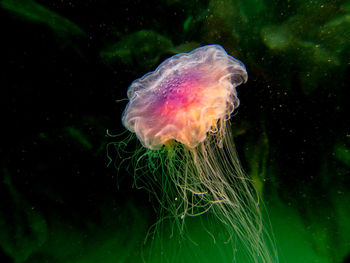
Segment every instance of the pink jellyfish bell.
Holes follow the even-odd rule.
[[[236,87],[247,80],[247,73],[243,63],[227,54],[225,50],[219,45],[209,45],[195,49],[189,53],[178,54],[168,59],[159,65],[157,69],[134,81],[128,89],[128,97],[130,101],[123,114],[122,121],[126,128],[135,133],[144,146],[150,149],[158,149],[172,139],[192,148],[205,140],[209,131],[218,131],[218,121],[225,121],[239,104],[237,96]]]

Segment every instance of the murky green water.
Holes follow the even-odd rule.
[[[275,243],[280,263],[336,263],[349,262],[350,244],[350,106],[349,101],[350,47],[350,1],[207,0],[201,1],[164,0],[160,1],[63,1],[4,0],[0,2],[1,36],[1,127],[0,242],[2,262],[105,262],[250,262],[240,239],[234,236],[228,241],[222,222],[213,217],[210,210],[202,216],[185,218],[184,236],[174,224],[174,218],[167,219],[153,193],[162,194],[162,188],[146,189],[154,178],[141,168],[136,174],[141,176],[135,185],[135,162],[130,158],[139,144],[134,139],[122,150],[109,143],[124,142],[128,136],[121,122],[121,115],[127,103],[126,92],[132,81],[155,69],[157,65],[170,56],[209,44],[220,44],[231,55],[244,62],[249,75],[248,83],[237,88],[241,105],[231,117],[233,137],[242,166],[261,196],[260,207],[264,223]],[[164,219],[153,236],[154,224]]]

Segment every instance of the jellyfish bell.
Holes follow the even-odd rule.
[[[231,56],[219,45],[208,45],[196,49],[188,53],[180,53],[166,60],[155,70],[134,81],[128,89],[129,102],[122,116],[123,125],[135,134],[144,147],[145,153],[137,157],[137,167],[144,158],[146,164],[141,167],[146,167],[155,178],[152,182],[150,175],[145,181],[149,184],[148,189],[161,189],[162,193],[155,198],[161,203],[161,207],[169,212],[175,220],[182,220],[182,227],[186,217],[198,216],[210,211],[227,229],[228,236],[241,241],[249,258],[248,262],[278,262],[275,250],[270,253],[269,247],[274,247],[273,241],[267,233],[262,224],[262,219],[254,186],[241,167],[235,148],[229,120],[232,113],[239,105],[236,87],[247,81],[248,76],[244,64]],[[158,184],[157,188],[152,184]]]
[[[125,127],[135,133],[144,146],[150,149],[158,149],[171,140],[175,140],[193,149],[206,139],[208,131],[217,131],[219,121],[225,121],[239,104],[236,87],[247,80],[247,73],[243,63],[228,55],[220,45],[209,45],[195,49],[189,53],[181,53],[166,60],[154,71],[133,82],[128,90],[129,103],[123,114],[122,120]]]

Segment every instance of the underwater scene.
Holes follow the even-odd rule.
[[[70,0],[0,0],[1,33],[1,69],[0,73],[2,128],[0,151],[0,262],[5,263],[230,263],[350,263],[350,0]]]

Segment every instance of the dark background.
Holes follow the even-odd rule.
[[[197,46],[214,43],[221,44],[231,54],[245,63],[249,74],[248,83],[238,88],[241,105],[233,118],[233,126],[238,152],[245,170],[260,183],[260,189],[267,206],[271,205],[272,217],[279,214],[277,203],[295,211],[309,236],[307,241],[316,254],[328,260],[323,262],[343,262],[350,248],[347,223],[349,219],[350,114],[349,95],[349,23],[346,19],[350,12],[349,4],[345,1],[327,1],[314,4],[297,1],[287,4],[282,1],[261,1],[262,6],[252,1],[163,1],[18,1],[1,1],[0,17],[1,37],[0,83],[1,91],[1,132],[0,233],[1,253],[7,262],[73,262],[86,254],[92,240],[105,240],[110,232],[121,236],[119,248],[138,246],[156,214],[147,192],[133,188],[132,174],[123,168],[118,172],[109,162],[106,150],[107,144],[125,138],[107,136],[107,130],[114,134],[123,133],[120,117],[124,108],[127,88],[133,80],[152,70],[164,59],[176,53],[188,51]],[[74,252],[65,254],[56,249],[67,242]],[[112,151],[110,156],[118,162],[117,153]],[[116,228],[130,233],[124,237]],[[57,234],[75,232],[74,236]]]

